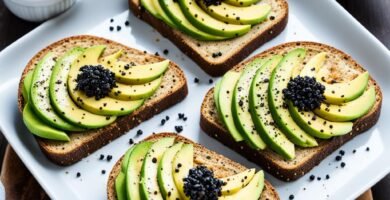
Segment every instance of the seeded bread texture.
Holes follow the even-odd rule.
[[[247,169],[247,168],[238,163],[231,160],[227,158],[222,155],[208,149],[199,144],[195,143],[187,138],[181,136],[174,133],[160,133],[150,136],[144,140],[149,141],[154,141],[166,137],[175,137],[177,141],[193,144],[194,146],[194,162],[196,166],[202,165],[212,170],[217,178],[221,178],[233,175],[241,172]],[[114,166],[110,173],[107,185],[107,195],[109,200],[116,200],[116,194],[114,184],[115,184],[115,180],[120,171],[123,156]],[[279,197],[275,189],[268,181],[265,181],[265,186],[262,193],[260,200],[278,200]]]
[[[116,138],[122,135],[142,122],[148,119],[179,102],[187,96],[188,90],[186,80],[183,71],[174,63],[170,61],[170,65],[164,76],[159,89],[139,108],[129,115],[119,117],[114,123],[102,128],[79,133],[69,133],[70,142],[61,142],[35,137],[42,151],[50,160],[59,165],[70,165],[78,161],[87,156]],[[120,50],[124,50],[124,54],[119,60],[141,64],[154,63],[164,60],[163,58],[145,53],[141,51],[131,48],[110,40],[94,36],[85,35],[75,36],[63,39],[50,45],[35,55],[26,66],[19,84],[18,105],[21,113],[25,103],[21,94],[24,78],[27,73],[32,70],[43,56],[49,52],[53,52],[60,56],[72,48],[77,46],[84,47],[89,47],[95,45],[106,45],[106,49],[103,55],[104,57]]]
[[[135,15],[148,23],[158,31],[165,37],[172,41],[180,50],[192,59],[207,73],[213,76],[221,76],[235,65],[243,60],[255,50],[263,44],[280,34],[286,26],[288,21],[288,5],[286,0],[263,0],[260,2],[269,4],[272,6],[272,10],[267,20],[252,27],[252,29],[246,34],[240,37],[222,41],[203,41],[197,40],[185,34],[178,30],[173,29],[160,20],[154,17],[141,7],[140,0],[129,0],[129,4],[130,8]],[[223,53],[221,56],[213,58],[212,55],[219,52]]]
[[[296,157],[292,160],[286,160],[274,152],[268,149],[262,151],[252,149],[244,142],[235,142],[226,129],[220,120],[217,113],[213,96],[213,89],[209,90],[203,101],[201,109],[201,119],[200,124],[202,129],[210,136],[216,139],[241,154],[249,160],[259,165],[279,179],[286,181],[293,181],[303,176],[335,150],[359,134],[374,126],[380,115],[382,100],[382,93],[380,87],[372,77],[370,77],[369,84],[375,87],[376,91],[376,102],[372,109],[364,116],[354,121],[353,130],[348,134],[327,140],[316,140],[320,143],[317,147],[309,148],[300,148],[296,146]],[[324,66],[328,73],[328,77],[327,81],[344,81],[351,80],[366,70],[361,66],[348,55],[337,49],[326,45],[312,42],[294,42],[277,46],[255,56],[249,60],[239,64],[232,70],[241,71],[246,64],[257,58],[266,57],[277,54],[285,54],[289,51],[298,47],[302,47],[307,49],[307,55],[304,62],[307,62],[311,57],[320,52],[328,52],[328,58]]]

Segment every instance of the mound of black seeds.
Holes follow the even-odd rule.
[[[202,4],[203,2],[206,6],[215,5],[216,6],[221,5],[221,0],[200,0],[198,1],[202,1]]]
[[[109,70],[104,68],[100,65],[93,66],[91,65],[87,65],[80,68],[81,73],[79,73],[76,80],[77,84],[76,89],[84,92],[89,98],[94,96],[96,100],[106,97],[112,89],[112,88],[116,87],[115,74]]]
[[[224,184],[222,180],[215,178],[213,172],[208,169],[204,166],[198,166],[195,168],[190,169],[188,177],[184,178],[184,191],[186,196],[190,197],[190,200],[217,200],[220,195],[221,197],[221,188],[223,184]]]
[[[325,86],[315,80],[315,78],[306,76],[304,77],[298,76],[295,78],[290,80],[287,87],[283,90],[284,98],[292,101],[293,104],[301,111],[311,111],[319,107],[325,99],[323,94],[325,90]]]

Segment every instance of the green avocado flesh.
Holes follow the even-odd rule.
[[[106,97],[96,100],[95,97],[90,97],[86,96],[84,92],[75,89],[77,84],[76,79],[80,71],[80,68],[86,65],[95,65],[100,64],[98,60],[100,56],[103,52],[106,46],[94,46],[85,50],[83,54],[79,56],[77,60],[71,66],[68,78],[68,91],[71,97],[76,104],[82,108],[92,113],[99,115],[107,115],[120,116],[129,114],[139,107],[143,104],[144,100],[125,101]]]
[[[249,6],[256,3],[260,1],[261,0],[224,0],[225,3],[235,6]]]
[[[144,160],[146,155],[150,149],[153,144],[152,142],[143,142],[136,145],[130,154],[128,161],[126,175],[126,187],[127,199],[132,200],[140,200],[141,198],[140,190],[141,172]]]
[[[122,61],[118,61],[118,57],[120,57],[123,51],[119,51],[114,54],[106,57],[101,60],[101,63],[105,65],[108,69],[115,73],[116,79],[119,83],[130,84],[142,84],[150,82],[162,76],[164,72],[168,69],[170,62],[169,60],[165,60],[160,62],[144,65],[138,65],[134,66],[129,64]]]
[[[151,14],[155,17],[162,20],[163,21],[171,27],[174,28],[176,28],[176,26],[163,10],[160,5],[158,1],[159,0],[141,0],[141,5]]]
[[[208,14],[193,0],[179,0],[179,3],[184,14],[187,18],[193,25],[199,29],[211,34],[226,37],[236,37],[242,35],[246,33],[251,29],[251,25],[245,25],[227,24],[212,17]]]
[[[126,179],[125,174],[121,171],[117,177],[116,176],[115,183],[115,190],[117,195],[117,199],[120,200],[126,200],[126,190],[125,183]]]
[[[361,96],[354,100],[341,105],[321,104],[320,108],[314,110],[315,114],[321,117],[330,121],[336,121],[341,122],[354,120],[363,116],[375,105],[376,95],[374,86],[370,88],[364,92]]]
[[[172,165],[173,165],[173,169],[171,170],[174,170],[173,176],[175,184],[180,194],[181,198],[181,199],[188,200],[190,199],[185,195],[184,190],[184,181],[183,179],[188,176],[189,170],[194,167],[194,148],[192,144],[184,144],[180,151],[175,155]]]
[[[255,170],[256,171],[253,167],[253,169],[249,169],[247,170],[232,176],[226,177],[221,179],[225,184],[222,186],[221,191],[222,195],[224,196],[231,195],[239,191],[243,188],[251,181],[255,174]]]
[[[262,65],[268,61],[268,59],[256,59],[247,65],[245,69],[241,75],[235,87],[233,96],[232,111],[233,117],[235,121],[235,124],[238,130],[248,143],[253,147],[259,149],[265,149],[266,145],[257,132],[250,113],[249,108],[249,92],[251,83],[257,71]]]
[[[176,187],[173,177],[173,160],[178,151],[181,149],[184,143],[180,142],[175,144],[167,150],[166,150],[159,163],[158,168],[158,181],[160,190],[164,199],[170,199],[174,200],[176,199],[180,199],[180,194],[177,188]]]
[[[256,199],[260,199],[264,186],[264,173],[263,171],[259,171],[253,178],[250,182],[249,184],[244,187],[239,191],[233,195],[223,196],[217,199],[224,200],[243,200]]]
[[[288,159],[293,159],[295,156],[295,149],[294,145],[286,136],[277,126],[271,114],[268,101],[268,95],[269,79],[273,70],[274,70],[283,57],[279,56],[276,56],[272,58],[274,59],[265,64],[259,69],[252,82],[250,90],[249,99],[251,115],[257,131],[260,135],[262,139],[266,142],[267,146],[269,147],[280,155]]]
[[[142,199],[154,199],[152,200],[164,199],[161,192],[159,188],[158,177],[157,178],[158,172],[158,165],[164,153],[168,148],[174,144],[175,138],[164,138],[159,140],[152,145],[144,159],[144,160],[141,172],[141,178],[140,193]]]
[[[52,70],[56,63],[56,57],[54,53],[49,53],[41,59],[36,67],[32,78],[32,82],[30,94],[30,102],[32,107],[37,115],[44,121],[55,128],[67,131],[82,131],[83,129],[66,121],[57,114],[54,109],[51,103],[50,98],[49,89],[50,83],[50,79],[52,72]]]
[[[23,88],[22,95],[25,103],[29,102],[29,98],[31,87],[33,72],[34,71],[29,71],[25,77],[23,81]]]
[[[66,133],[64,132],[51,127],[44,122],[40,120],[40,119],[34,112],[29,103],[27,103],[24,108],[23,111],[23,119],[24,123],[29,131],[35,135],[39,136],[39,137],[48,139],[53,140],[66,141],[70,141],[70,139]]]
[[[202,8],[210,15],[215,18],[221,21],[227,22],[233,24],[249,24],[251,25],[260,23],[266,19],[271,10],[271,6],[268,4],[258,4],[247,7],[237,7],[223,2],[219,5],[214,5],[206,6],[205,4],[201,4]]]
[[[139,100],[148,98],[154,94],[154,93],[159,87],[162,81],[162,77],[160,77],[150,82],[138,85],[129,85],[118,83],[116,83],[117,87],[112,89],[109,95],[112,98],[126,101],[133,100]]]
[[[218,36],[214,35],[204,32],[201,30],[192,25],[192,23],[186,18],[181,9],[179,4],[174,0],[159,0],[160,4],[163,9],[172,20],[174,22],[178,29],[191,36],[195,38],[195,39],[204,40],[223,40],[228,38],[226,37]]]
[[[73,101],[68,92],[67,85],[67,80],[71,64],[85,51],[81,48],[75,48],[66,53],[63,57],[59,58],[54,68],[51,76],[50,87],[50,95],[52,102],[53,106],[59,115],[69,121],[85,128],[99,128],[107,125],[115,121],[116,117],[112,117],[104,116],[93,114],[89,112],[78,107]]]
[[[293,50],[286,55],[275,70],[273,72],[270,79],[270,83],[268,92],[269,94],[269,107],[274,120],[278,126],[283,132],[294,144],[304,147],[310,147],[318,145],[315,139],[304,131],[300,127],[294,120],[285,104],[282,90],[286,88],[290,79],[295,68],[300,65],[305,57],[306,53],[305,49],[298,48],[298,49]]]
[[[327,139],[336,136],[344,135],[352,131],[353,123],[351,122],[332,122],[316,116],[313,112],[309,111],[299,111],[297,107],[295,107],[289,100],[288,105],[291,114],[295,121],[309,134],[315,137],[323,139]]]
[[[243,137],[235,125],[232,112],[233,96],[235,86],[241,74],[241,73],[233,71],[228,71],[223,77],[221,81],[220,87],[219,89],[217,102],[220,112],[220,116],[222,117],[222,121],[235,141],[243,141],[244,139]]]

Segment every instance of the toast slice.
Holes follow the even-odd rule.
[[[264,169],[278,178],[285,181],[293,181],[303,176],[322,161],[326,157],[338,148],[359,134],[374,126],[378,119],[380,114],[382,101],[382,95],[381,90],[374,79],[370,76],[369,84],[375,87],[376,93],[376,101],[374,106],[366,115],[354,121],[353,129],[350,133],[327,140],[317,140],[319,144],[317,147],[307,148],[300,148],[296,146],[296,157],[292,160],[285,160],[279,155],[267,148],[266,150],[256,150],[251,148],[244,142],[235,142],[223,125],[218,116],[213,97],[213,89],[209,90],[204,99],[201,109],[201,116],[200,123],[201,127],[208,135],[212,137],[241,154],[249,160],[263,167]],[[243,69],[246,64],[257,58],[267,57],[276,54],[282,55],[295,48],[302,47],[308,49],[304,63],[314,55],[320,52],[328,52],[330,62],[324,65],[332,72],[333,78],[340,80],[352,80],[356,75],[365,72],[364,68],[360,65],[348,55],[337,49],[323,44],[311,42],[293,42],[280,45],[272,48],[234,67],[234,70],[239,71]]]
[[[140,6],[140,0],[129,0],[129,6],[133,13],[139,18],[145,21],[153,27],[165,37],[171,41],[184,53],[197,63],[204,71],[212,76],[221,76],[235,65],[243,60],[260,46],[280,34],[286,26],[288,21],[288,5],[286,0],[262,0],[261,2],[267,3],[272,6],[272,10],[267,19],[261,23],[254,26],[252,28],[249,32],[242,36],[237,38],[221,41],[203,41],[197,40],[177,30],[173,29],[160,20],[153,16]],[[221,56],[215,58],[211,55],[221,52]]]
[[[151,97],[145,101],[143,105],[129,115],[120,117],[113,123],[105,127],[80,133],[69,133],[70,142],[60,142],[36,137],[39,146],[42,151],[50,160],[59,165],[70,165],[78,161],[87,156],[116,138],[122,135],[142,122],[150,118],[184,99],[188,93],[187,83],[183,71],[174,63],[170,61],[170,66],[164,75],[161,85]],[[19,86],[18,103],[19,110],[21,113],[25,103],[22,94],[23,81],[27,73],[33,69],[42,57],[50,51],[60,55],[74,47],[78,46],[82,47],[86,47],[99,44],[107,46],[103,56],[109,55],[121,49],[125,52],[121,59],[123,61],[133,62],[137,64],[144,64],[158,62],[164,60],[163,58],[156,56],[131,48],[110,40],[94,36],[84,35],[80,35],[63,39],[50,45],[35,55],[29,62],[24,70]]]
[[[231,160],[222,155],[208,149],[203,146],[192,141],[184,137],[174,133],[160,133],[152,135],[145,139],[147,141],[152,141],[157,140],[161,138],[168,137],[175,137],[177,141],[193,144],[194,146],[194,161],[195,165],[202,165],[212,170],[217,178],[221,178],[233,175],[243,171],[247,169],[247,168],[238,163]],[[123,157],[114,165],[114,167],[110,173],[107,185],[107,196],[109,200],[116,200],[116,194],[114,184],[115,184],[115,180],[118,175],[119,174]],[[267,181],[265,181],[265,186],[261,195],[261,200],[278,200],[279,197],[274,187]]]

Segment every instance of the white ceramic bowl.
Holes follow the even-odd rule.
[[[46,20],[63,12],[69,8],[74,4],[76,0],[4,0],[4,2],[9,9],[17,16],[25,20],[30,21],[37,22]]]

